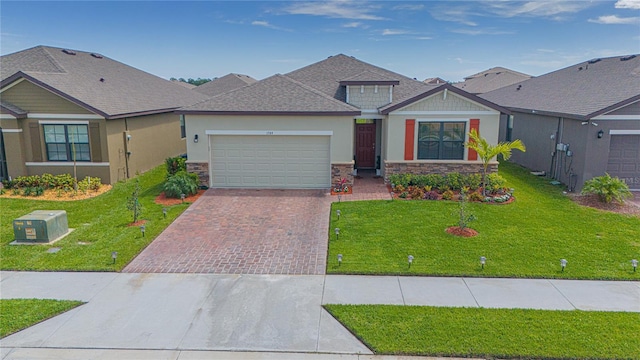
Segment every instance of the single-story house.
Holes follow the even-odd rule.
[[[475,94],[480,94],[485,93],[524,81],[529,79],[533,76],[502,67],[494,67],[489,69],[467,77],[465,77],[463,82],[455,83],[453,85],[468,92]]]
[[[569,191],[580,191],[587,180],[608,173],[625,181],[632,190],[640,190],[640,55],[631,55],[594,59],[574,65],[500,89],[480,95],[484,99],[497,103],[511,111],[511,116],[504,120],[501,140],[521,139],[527,146],[527,153],[514,152],[511,160],[528,168],[545,173],[552,178],[567,185]]]
[[[257,80],[247,75],[231,73],[222,77],[213,79],[213,80],[200,85],[192,89],[209,97],[212,97],[255,83]]]
[[[470,130],[475,129],[491,143],[498,142],[500,114],[509,110],[448,84],[430,85],[341,54],[282,75],[278,74],[177,111],[186,117],[188,169],[199,174],[203,184],[212,187],[275,188],[328,188],[343,178],[352,183],[354,172],[363,169],[377,169],[385,177],[397,173],[479,173],[483,167],[476,153],[464,146]],[[497,170],[497,163],[493,163],[492,170]]]
[[[150,169],[162,163],[166,157],[177,156],[186,152],[184,124],[175,109],[204,100],[208,97],[184,87],[111,59],[100,54],[45,46],[39,46],[0,57],[0,156],[0,179],[28,175],[73,173],[74,159],[78,177],[99,177],[105,183],[114,183]]]

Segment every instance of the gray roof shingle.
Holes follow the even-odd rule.
[[[585,119],[599,115],[616,107],[640,99],[640,56],[631,56],[625,57],[618,56],[587,61],[574,65],[481,95],[481,97],[505,107],[516,110],[520,109],[542,113],[574,116],[578,118]],[[625,61],[621,58],[630,58]]]
[[[354,115],[360,113],[359,109],[324,94],[319,91],[286,76],[278,74],[247,86],[221,94],[191,106],[182,108],[180,112],[185,113],[216,113],[220,114],[229,113],[264,114],[302,114],[306,113],[321,114],[335,114]]]
[[[112,118],[169,111],[184,106],[193,104],[207,97],[164,79],[98,54],[80,51],[65,51],[61,48],[38,46],[25,50],[0,57],[0,74],[2,87],[22,77],[27,79],[73,102],[107,118]]]
[[[212,97],[255,83],[257,80],[247,75],[231,73],[203,84],[192,89],[202,94]]]
[[[479,73],[466,77],[464,82],[456,83],[453,85],[468,92],[475,94],[479,94],[488,92],[526,80],[531,78],[532,76],[501,67],[495,67]]]

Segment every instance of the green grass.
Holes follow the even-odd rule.
[[[640,279],[640,272],[633,273],[630,260],[640,258],[640,218],[601,211],[577,205],[564,195],[561,188],[548,184],[548,180],[530,175],[525,169],[511,163],[500,163],[500,174],[508,180],[508,186],[515,188],[516,202],[504,205],[468,203],[467,210],[478,218],[469,225],[480,234],[471,238],[456,237],[445,232],[446,227],[457,225],[458,202],[444,201],[374,201],[334,203],[330,223],[329,238],[328,273],[360,274],[410,274],[417,275],[593,279]],[[562,273],[559,262],[562,257],[568,260],[567,269]],[[487,265],[481,270],[479,256],[487,257]],[[410,270],[407,261],[408,254],[415,257]],[[342,264],[338,267],[337,254],[343,254]],[[334,228],[340,228],[339,240],[334,233]],[[340,221],[336,215],[336,209],[342,210]]]
[[[325,308],[377,354],[398,354],[498,358],[571,359],[640,359],[640,317],[639,313],[528,310],[522,309],[494,309],[364,305],[326,305]]]
[[[161,193],[161,186],[165,178],[166,171],[164,166],[160,166],[139,176],[141,189],[140,199],[143,209],[141,219],[146,220],[146,235],[142,238],[140,228],[127,226],[133,221],[132,212],[126,209],[126,200],[133,191],[135,180],[115,184],[112,190],[95,198],[83,200],[64,202],[0,198],[0,206],[2,213],[0,220],[0,270],[61,271],[120,271],[179,215],[188,207],[188,203],[168,207],[167,219],[163,217],[162,210],[163,206],[154,203],[155,197]],[[8,245],[14,240],[12,220],[36,210],[66,210],[69,228],[76,229],[61,240],[50,245]],[[118,252],[117,261],[113,265],[111,255],[112,251]],[[52,246],[62,249],[56,253],[47,253]]]
[[[0,302],[0,338],[14,333],[43,321],[83,304],[83,302],[79,301],[39,299],[2,299]]]

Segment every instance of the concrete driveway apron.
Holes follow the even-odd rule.
[[[210,189],[183,213],[136,258],[125,268],[123,272],[140,273],[157,273],[161,272],[180,273],[255,274],[324,274],[327,254],[327,238],[331,198],[322,190],[260,190]]]

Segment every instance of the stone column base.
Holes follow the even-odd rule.
[[[339,183],[342,179],[346,179],[346,184],[352,187],[354,180],[353,175],[354,167],[354,163],[353,162],[349,163],[335,163],[331,164],[331,185],[332,187]]]
[[[199,178],[199,185],[209,187],[209,164],[206,162],[186,162],[187,172],[192,173],[196,173]]]
[[[444,175],[456,172],[462,174],[483,174],[483,164],[475,162],[457,162],[453,163],[441,162],[391,162],[385,161],[385,181],[389,182],[389,176],[395,174],[405,174],[405,173],[422,175],[425,174],[437,174]],[[487,170],[487,173],[494,173],[498,171],[498,163],[496,162],[490,164]]]

